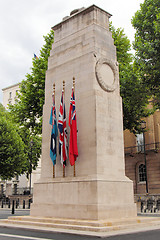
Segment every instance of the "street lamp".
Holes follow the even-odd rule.
[[[141,127],[143,135],[143,141],[144,151],[144,155],[145,169],[146,184],[146,192],[148,195],[148,184],[147,173],[147,169],[146,156],[145,141],[145,134],[144,134],[146,127],[146,123],[143,119],[141,122]]]
[[[29,170],[30,176],[30,180],[29,189],[31,195],[31,180],[32,166],[32,149],[33,145],[33,141],[31,138],[30,145],[31,150],[30,161],[30,166]]]

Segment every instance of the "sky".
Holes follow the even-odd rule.
[[[0,103],[2,103],[2,89],[4,88],[20,82],[24,79],[26,74],[30,72],[32,65],[32,60],[34,53],[38,56],[40,50],[44,44],[43,36],[47,35],[50,31],[51,27],[62,21],[62,17],[69,16],[71,11],[78,8],[88,7],[94,4],[113,15],[110,19],[111,20],[115,28],[124,28],[124,32],[133,43],[135,31],[131,24],[131,20],[136,11],[140,9],[140,3],[144,3],[144,0],[0,0]]]

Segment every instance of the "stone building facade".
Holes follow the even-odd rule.
[[[17,97],[16,94],[17,94],[19,90],[19,86],[20,84],[18,83],[13,85],[12,85],[2,89],[3,95],[3,103],[2,103],[5,108],[9,107],[8,106],[8,104],[15,104],[16,102]]]
[[[146,131],[144,132],[145,142],[145,151],[144,153],[143,140],[143,134],[138,135],[136,136],[128,131],[124,131],[125,154],[125,171],[127,176],[132,180],[134,184],[134,194],[146,194],[146,182],[145,171],[147,175],[148,194],[160,194],[160,137],[160,111],[156,111],[155,113],[146,119]],[[145,167],[145,156],[146,158],[146,170]],[[147,168],[147,173],[146,171]]]

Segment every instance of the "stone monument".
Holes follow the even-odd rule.
[[[92,6],[73,11],[69,17],[65,17],[62,22],[54,26],[55,37],[48,63],[48,69],[46,74],[45,91],[45,101],[43,115],[42,154],[42,164],[41,179],[34,186],[34,196],[33,203],[31,207],[31,216],[36,216],[88,220],[96,220],[126,218],[136,216],[136,208],[134,202],[132,182],[125,176],[123,134],[122,106],[122,102],[119,91],[119,80],[118,65],[116,57],[116,49],[109,27],[109,19],[111,15],[97,6],[93,5]],[[56,92],[55,97],[56,110],[58,115],[63,80],[65,80],[65,101],[68,126],[68,120],[69,104],[72,86],[72,79],[74,75],[76,81],[75,88],[78,134],[78,142],[79,156],[76,162],[76,176],[73,175],[73,170],[68,161],[65,171],[65,178],[63,174],[62,166],[58,156],[55,168],[55,176],[53,179],[53,166],[49,155],[50,151],[50,139],[51,129],[49,123],[50,114],[52,102],[52,91],[53,83],[55,83]]]

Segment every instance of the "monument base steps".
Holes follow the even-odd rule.
[[[23,228],[34,229],[44,231],[62,232],[69,233],[88,235],[95,235],[100,236],[100,233],[104,234],[105,233],[113,232],[123,230],[127,230],[134,231],[135,229],[140,231],[140,229],[147,228],[147,227],[151,228],[152,226],[157,227],[155,226],[160,227],[160,218],[156,217],[138,217],[126,219],[119,219],[107,221],[107,220],[96,221],[86,220],[65,219],[51,218],[38,217],[24,216],[18,217],[20,216],[16,216],[14,217],[10,217],[6,220],[1,220],[0,222],[0,226],[4,225],[3,224],[7,227],[7,225],[11,227],[11,226],[14,227],[18,226],[18,228]]]

